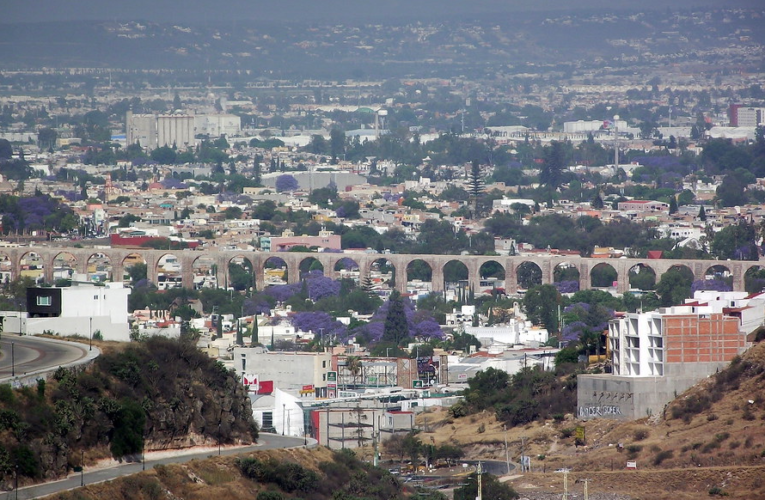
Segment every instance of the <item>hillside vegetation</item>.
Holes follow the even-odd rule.
[[[157,466],[152,470],[106,483],[91,485],[47,498],[58,500],[99,500],[105,498],[116,500],[153,500],[173,498],[188,500],[291,500],[303,499],[320,500],[400,500],[406,498],[444,500],[443,496],[435,492],[424,497],[404,488],[400,482],[386,470],[363,463],[349,450],[333,452],[324,447],[312,450],[298,449],[257,452],[236,457],[218,457],[176,465]]]
[[[88,368],[59,369],[48,382],[40,380],[37,386],[14,390],[8,385],[0,386],[0,478],[7,486],[13,479],[13,470],[17,462],[20,484],[62,477],[81,464],[84,452],[85,463],[109,456],[131,460],[139,457],[145,444],[145,450],[186,447],[220,440],[224,443],[251,443],[258,435],[247,394],[235,375],[197,349],[194,339],[172,340],[158,337],[139,343],[134,343],[121,350],[108,349]]]

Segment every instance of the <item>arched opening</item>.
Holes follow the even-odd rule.
[[[173,254],[164,254],[159,260],[157,264],[157,290],[164,290],[182,287],[182,266],[179,258]]]
[[[384,258],[374,260],[370,267],[369,275],[361,285],[366,291],[376,293],[379,295],[387,296],[395,287],[396,279],[396,272],[395,268],[391,262]]]
[[[654,290],[656,283],[656,275],[652,268],[643,264],[637,264],[628,270],[630,289],[634,289],[642,291]]]
[[[308,273],[315,273],[319,274],[324,275],[324,267],[322,263],[317,259],[313,257],[307,257],[301,261],[299,265],[299,269],[301,277]]]
[[[264,277],[264,286],[277,285],[283,285],[288,283],[288,268],[285,260],[280,257],[269,257],[264,263],[263,269]]]
[[[497,293],[504,294],[506,289],[505,286],[505,268],[496,261],[491,260],[483,263],[479,269],[479,291],[482,293]]]
[[[352,280],[355,285],[359,285],[360,275],[360,267],[356,261],[347,257],[343,257],[335,263],[333,271],[334,271],[334,280]]]
[[[765,289],[765,268],[758,266],[753,266],[748,268],[744,275],[745,287],[746,292],[751,294],[763,292]]]
[[[122,264],[123,270],[124,270],[122,279],[124,283],[131,286],[135,286],[141,282],[148,279],[147,264],[141,255],[137,253],[131,253],[124,258]]]
[[[218,270],[216,260],[209,256],[204,254],[193,261],[192,265],[193,287],[195,290],[206,289],[211,289],[218,288],[219,285],[217,281]],[[228,287],[227,283],[223,284]]]
[[[236,256],[228,262],[228,286],[238,292],[243,292],[247,295],[255,285],[253,266],[250,260],[243,256]]]
[[[535,263],[526,261],[519,265],[516,272],[518,288],[523,290],[527,290],[532,287],[542,284],[542,269]]]
[[[580,274],[576,265],[568,262],[564,262],[555,266],[553,272],[553,283],[560,293],[574,293],[579,290]]]
[[[13,267],[12,262],[9,256],[5,254],[0,253],[0,283],[4,288],[7,287],[14,278],[13,273]]]
[[[111,261],[104,253],[95,253],[89,257],[86,265],[87,267],[87,277],[88,281],[99,282],[114,281],[113,270]]]
[[[618,278],[618,274],[614,267],[606,263],[600,263],[595,265],[590,272],[591,288],[604,288],[615,289]]]
[[[702,289],[706,290],[729,291],[733,289],[734,276],[730,269],[722,265],[715,265],[710,267],[706,270]]]
[[[20,258],[20,269],[21,267],[20,276],[22,278],[28,278],[32,279],[34,283],[38,285],[44,283],[45,277],[44,263],[40,255],[35,252],[27,252]]]
[[[451,260],[444,265],[443,270],[443,275],[444,283],[434,283],[432,288],[447,291],[447,297],[451,296],[458,301],[470,287],[469,276],[469,272],[467,266],[462,262],[455,260]]]
[[[69,252],[61,252],[54,257],[53,264],[53,284],[57,286],[68,286],[76,273],[76,268],[77,262],[75,257]]]
[[[660,305],[664,307],[668,307],[681,304],[688,298],[692,296],[694,276],[690,268],[684,265],[674,265],[661,275],[661,278],[656,287],[656,291],[660,298]]]
[[[429,264],[420,259],[416,259],[409,262],[406,269],[407,283],[407,292],[413,291],[416,292],[429,292],[433,290],[432,275],[432,270]]]

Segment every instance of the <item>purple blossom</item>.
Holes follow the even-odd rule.
[[[576,321],[566,325],[563,329],[561,333],[562,337],[561,338],[564,342],[569,343],[578,341],[582,333],[588,331],[588,325],[581,321]]]
[[[436,338],[439,339],[443,339],[444,335],[439,324],[435,320],[431,319],[427,319],[417,324],[414,331],[416,337],[426,339]]]
[[[346,327],[341,323],[333,319],[330,315],[325,312],[318,311],[316,312],[302,312],[295,314],[292,318],[292,323],[295,328],[304,332],[311,332],[318,336],[320,335],[325,336],[344,337],[346,332]]]
[[[579,282],[575,280],[567,280],[565,281],[555,282],[554,285],[558,290],[560,294],[569,293],[574,293],[579,291]]]
[[[284,174],[277,177],[275,185],[277,192],[291,191],[298,190],[299,184],[295,177],[288,174]]]
[[[702,290],[715,291],[731,291],[732,287],[722,280],[718,279],[714,279],[710,280],[698,280],[694,281],[691,287],[691,291],[694,292]]]
[[[589,303],[579,302],[580,303],[575,303],[568,306],[562,311],[565,313],[573,312],[580,315],[579,310],[583,310],[586,314],[590,312],[591,306]]]

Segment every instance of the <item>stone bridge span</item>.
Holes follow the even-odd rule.
[[[277,258],[286,262],[289,283],[299,282],[301,263],[308,258],[320,261],[326,275],[333,276],[336,265],[343,259],[350,259],[358,265],[361,280],[369,275],[374,262],[386,259],[396,272],[395,286],[400,292],[405,292],[407,268],[413,261],[421,260],[430,267],[432,274],[432,290],[444,289],[444,266],[453,261],[460,262],[466,267],[469,287],[480,291],[481,267],[487,263],[499,264],[503,268],[507,293],[516,293],[520,288],[517,270],[527,262],[539,267],[542,284],[553,284],[556,267],[575,268],[579,273],[579,289],[592,289],[592,271],[597,266],[609,265],[616,273],[617,292],[623,293],[629,290],[629,274],[637,265],[652,270],[658,283],[663,274],[674,267],[684,267],[692,273],[695,280],[702,280],[712,268],[733,277],[733,290],[744,291],[744,275],[751,269],[765,265],[757,261],[671,260],[663,259],[599,259],[549,254],[529,256],[485,256],[463,255],[339,253],[270,252],[215,250],[167,250],[116,248],[83,248],[38,246],[0,248],[0,257],[10,269],[11,278],[19,277],[22,270],[22,260],[27,261],[35,254],[43,265],[45,282],[54,283],[54,260],[65,258],[77,273],[87,274],[89,262],[96,257],[110,262],[114,282],[120,280],[126,269],[140,257],[147,266],[147,278],[157,284],[160,260],[167,255],[174,255],[180,264],[183,287],[193,287],[193,267],[201,256],[213,262],[218,283],[229,283],[228,264],[237,257],[247,259],[252,267],[255,288],[262,291],[264,284],[264,268],[267,260]]]

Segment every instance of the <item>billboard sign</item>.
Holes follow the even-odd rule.
[[[247,387],[248,392],[258,392],[259,388],[258,380],[258,376],[253,374],[244,374],[242,377],[242,382],[245,387]]]

